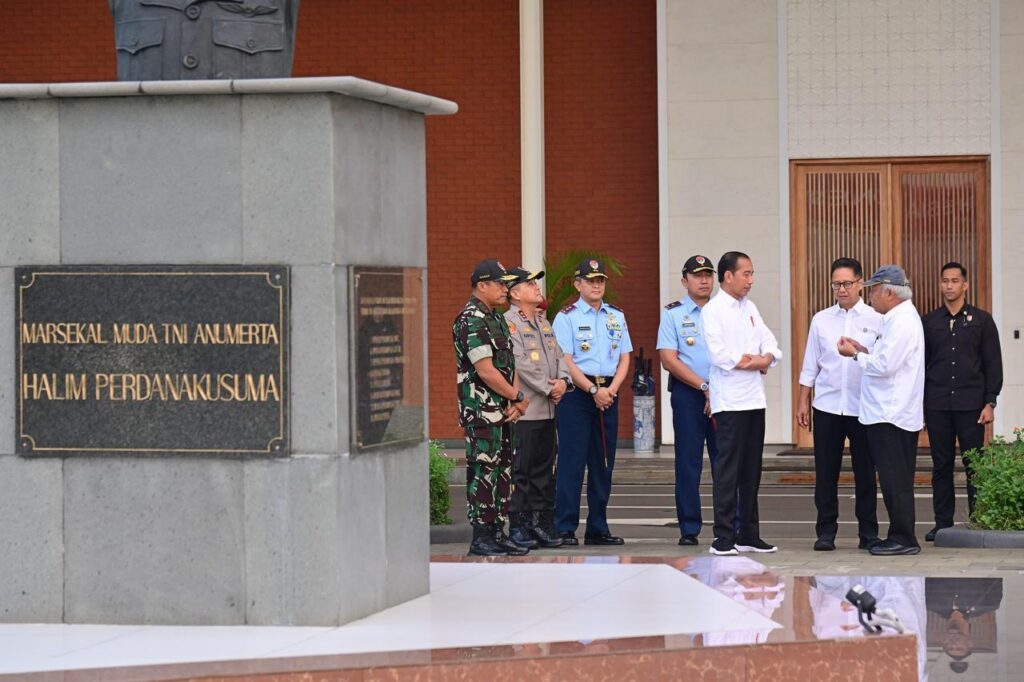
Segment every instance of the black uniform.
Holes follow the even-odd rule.
[[[955,508],[953,473],[956,445],[959,440],[961,454],[984,445],[984,425],[977,423],[985,404],[995,405],[1002,386],[1003,376],[1000,344],[997,329],[990,313],[966,303],[954,316],[944,305],[923,316],[926,356],[924,400],[925,416],[933,461],[933,500],[936,528],[952,527]],[[969,510],[973,512],[975,495],[969,458],[963,457],[968,479],[967,486]]]

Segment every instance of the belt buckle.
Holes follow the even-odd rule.
[[[604,385],[605,383],[605,378],[601,376],[595,376],[595,378],[594,383],[599,387]]]

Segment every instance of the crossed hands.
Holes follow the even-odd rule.
[[[552,403],[557,405],[567,390],[567,385],[565,381],[561,379],[548,379],[548,383],[552,386],[548,397],[552,402]]]
[[[594,402],[600,411],[604,411],[612,406],[618,394],[612,392],[608,387],[599,387],[597,392],[593,396]]]
[[[758,355],[744,354],[736,366],[737,369],[748,370],[755,370],[766,373],[774,358],[771,354]]]
[[[505,409],[503,413],[507,422],[514,423],[520,419],[526,412],[529,402],[528,398],[524,397],[523,401],[517,403],[511,402]]]

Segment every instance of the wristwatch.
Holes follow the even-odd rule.
[[[708,392],[709,390],[709,385],[707,382],[703,382],[699,387],[702,392]]]
[[[564,377],[561,379],[565,382],[566,391],[575,391],[575,386],[569,377]]]
[[[995,409],[997,405],[996,402],[990,402],[986,404],[994,409]]]
[[[516,403],[522,402],[525,398],[525,396],[522,390],[519,390],[517,394],[515,399],[511,402]]]
[[[599,390],[597,385],[596,384],[592,384],[590,388],[588,389],[588,393],[591,395],[595,395],[598,391]]]

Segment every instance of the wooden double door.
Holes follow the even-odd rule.
[[[969,301],[991,311],[988,157],[960,157],[791,162],[791,250],[794,412],[798,395],[797,383],[811,317],[834,302],[830,286],[830,264],[838,257],[856,257],[863,265],[866,278],[882,264],[893,263],[903,266],[913,286],[915,307],[923,314],[941,305],[939,282],[941,265],[958,260],[968,269]],[[793,423],[793,439],[798,447],[812,447],[812,436]]]

